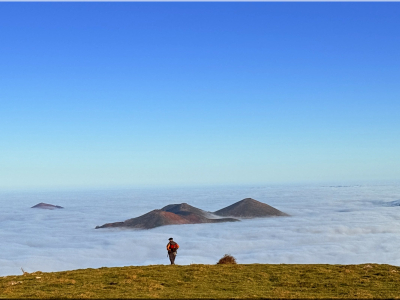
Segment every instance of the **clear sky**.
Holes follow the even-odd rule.
[[[400,3],[209,3],[0,3],[0,189],[139,186],[146,185],[257,184],[328,181],[367,180],[400,180]]]

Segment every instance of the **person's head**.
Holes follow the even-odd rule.
[[[169,237],[169,241],[172,241],[173,240],[172,236],[170,239]]]

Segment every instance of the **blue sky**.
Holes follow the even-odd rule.
[[[138,3],[0,3],[0,189],[99,187],[218,184],[266,184],[321,181],[400,180],[400,3]]]

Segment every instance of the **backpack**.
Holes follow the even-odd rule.
[[[179,246],[176,242],[168,244],[170,245],[169,247],[172,252],[176,252],[178,250]]]

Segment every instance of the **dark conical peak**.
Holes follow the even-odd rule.
[[[183,203],[179,204],[170,204],[162,208],[161,210],[166,211],[183,211],[181,210],[187,211],[194,207],[186,203]]]
[[[236,203],[242,203],[240,202],[245,203],[251,203],[253,202],[258,203],[262,203],[252,198],[246,198]]]
[[[181,215],[187,215],[188,213],[192,213],[203,216],[207,215],[207,212],[205,211],[190,205],[186,203],[183,203],[179,204],[171,204],[164,207],[160,210],[170,212]]]
[[[246,198],[233,204],[229,206],[215,212],[213,213],[220,216],[228,216],[246,218],[266,217],[275,216],[288,216],[288,214],[278,210],[273,207],[261,202],[251,198]]]

